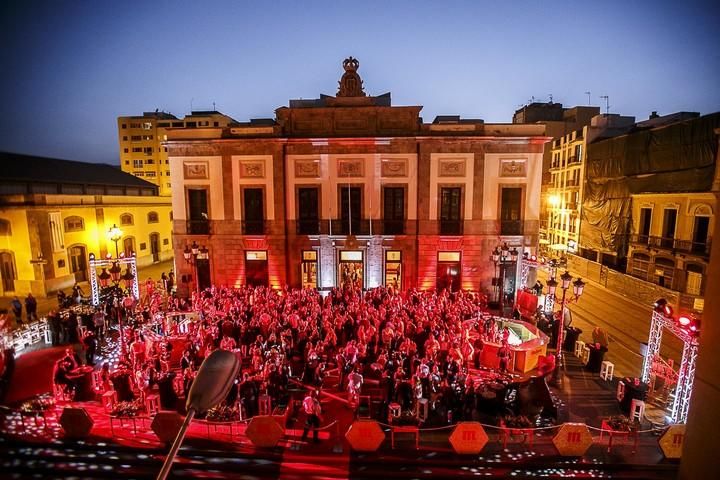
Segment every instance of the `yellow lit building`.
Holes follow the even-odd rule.
[[[158,186],[124,173],[112,166],[5,153],[0,153],[3,167],[0,174],[0,296],[25,295],[30,291],[36,296],[44,296],[48,292],[71,287],[76,282],[83,282],[89,278],[88,255],[92,253],[101,256],[116,254],[116,245],[107,238],[107,232],[114,224],[121,228],[123,235],[117,246],[117,251],[137,255],[139,267],[173,257],[171,234],[172,214],[170,198],[158,196]]]
[[[214,111],[193,111],[182,120],[169,113],[163,112],[144,112],[142,116],[126,116],[118,117],[118,125],[120,164],[123,171],[157,185],[161,196],[169,196],[171,192],[170,172],[166,147],[161,144],[165,140],[167,128],[225,127],[234,122],[232,118],[219,112]]]

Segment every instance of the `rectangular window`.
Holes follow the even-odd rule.
[[[143,129],[146,130],[151,130],[152,128],[152,123],[150,122],[144,122],[142,126]]]
[[[127,128],[126,124],[122,124],[121,127],[122,129],[126,129]]]
[[[362,251],[358,251],[342,250],[340,253],[340,261],[362,261]]]
[[[145,147],[143,150],[143,152],[147,155],[152,155],[153,151],[153,147]]]
[[[138,135],[134,135],[130,137],[132,142],[140,142],[142,137]]]
[[[458,235],[462,233],[461,206],[461,198],[462,192],[460,187],[442,187],[440,194],[440,234]]]
[[[298,233],[303,234],[310,235],[319,233],[319,189],[316,187],[298,188]]]
[[[383,187],[383,233],[387,235],[400,234],[404,234],[404,218],[405,220],[404,203],[405,191],[404,187]]]
[[[130,128],[140,128],[140,124],[138,123],[131,123],[130,126]]]
[[[522,188],[513,187],[502,188],[501,197],[501,210],[500,214],[501,226],[501,235],[522,235],[523,231],[522,225],[521,206]]]
[[[124,153],[129,153],[129,149],[128,148],[124,148]]]
[[[139,160],[135,159],[137,160],[133,160],[133,167],[136,168],[143,168],[144,162],[143,160]]]
[[[267,260],[267,252],[265,251],[246,251],[246,260]]]
[[[145,171],[145,175],[148,177],[155,177],[156,175],[156,173],[151,171],[147,171],[146,173]]]
[[[264,234],[264,212],[263,189],[259,188],[245,188],[243,191],[244,211],[243,234]]]
[[[183,122],[172,122],[172,127],[177,128],[182,128],[184,126]]]
[[[153,140],[153,135],[143,135],[142,138],[144,140]]]
[[[146,164],[153,164],[155,163],[154,160],[155,159],[147,159],[146,162]]]
[[[168,122],[161,122],[157,124],[158,128],[166,128],[170,126],[170,123]]]
[[[132,150],[133,153],[138,153],[142,152],[142,147],[133,147]]]

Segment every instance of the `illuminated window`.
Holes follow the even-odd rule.
[[[148,223],[158,223],[159,221],[158,215],[157,212],[149,212],[147,217],[148,221]]]
[[[121,225],[132,225],[134,224],[133,215],[129,213],[125,213],[120,216],[120,221]]]
[[[133,160],[133,167],[136,168],[143,168],[144,163],[143,160]]]
[[[317,288],[317,270],[318,266],[317,261],[317,250],[308,250],[302,252],[301,276],[302,274],[301,282],[303,288]]]
[[[82,217],[76,216],[72,216],[64,219],[64,223],[65,231],[68,232],[82,231],[85,229],[84,225],[84,221]]]
[[[401,251],[391,251],[389,250],[385,252],[385,286],[391,286],[397,289],[401,289],[401,282],[402,278],[401,269],[402,264],[401,259]]]

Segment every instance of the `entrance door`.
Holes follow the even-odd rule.
[[[436,288],[438,292],[442,291],[444,288],[453,292],[460,290],[461,282],[461,273],[460,252],[439,252],[436,275]]]
[[[246,251],[245,254],[246,284],[252,286],[268,286],[268,270],[267,251]]]
[[[0,275],[2,278],[2,282],[3,292],[15,292],[14,281],[16,276],[12,254],[4,252],[0,254]]]
[[[70,271],[74,274],[76,282],[82,282],[87,281],[87,271],[86,250],[84,246],[75,246],[70,248],[68,253],[70,264]]]
[[[197,259],[196,261],[198,286],[201,291],[211,287],[210,263],[210,259]]]
[[[150,242],[151,252],[153,259],[155,263],[160,261],[159,254],[160,249],[159,238],[159,233],[151,233],[150,236]]]
[[[401,251],[385,251],[385,285],[394,287],[397,291],[402,288],[402,273],[401,269],[402,263],[401,258]]]
[[[359,234],[361,214],[361,192],[360,187],[341,187],[340,191],[341,201],[341,216],[342,234]]]
[[[355,251],[347,250],[340,252],[339,277],[339,286],[351,286],[357,288],[363,288],[364,284],[363,274],[364,276],[363,251]]]

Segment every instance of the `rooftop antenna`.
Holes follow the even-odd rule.
[[[213,102],[213,111],[217,110],[216,109],[216,104],[217,103]]]
[[[601,99],[605,99],[606,103],[606,115],[610,114],[609,113],[609,96],[607,95],[601,95],[600,97]]]
[[[587,91],[583,93],[588,96],[588,106],[592,105],[591,104],[591,93],[590,91]]]
[[[553,95],[551,92],[549,95],[549,103],[551,103],[552,105],[553,101]]]

